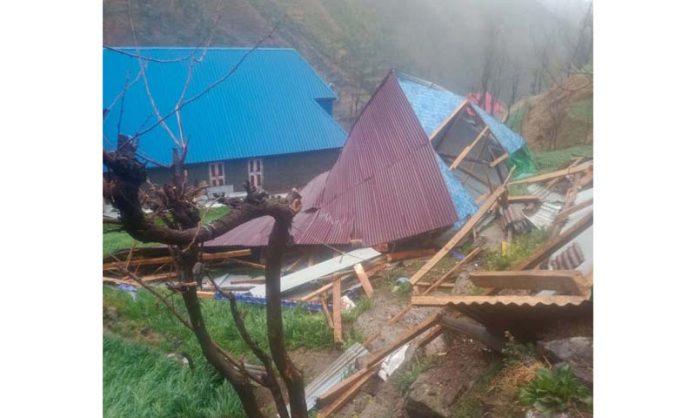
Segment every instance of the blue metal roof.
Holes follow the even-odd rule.
[[[400,85],[426,133],[430,136],[439,125],[450,115],[465,98],[449,91],[438,85],[400,72],[398,76]],[[523,138],[497,119],[473,103],[470,103],[478,115],[510,155],[524,146],[526,142]]]
[[[430,136],[434,131],[457,107],[465,98],[453,93],[433,83],[425,81],[403,73],[398,74],[399,83],[421,124],[427,135]]]
[[[233,75],[181,111],[185,135],[191,139],[186,163],[193,163],[293,153],[342,147],[347,137],[346,133],[329,113],[331,107],[326,104],[336,98],[335,94],[295,49],[277,48],[261,48],[249,54]],[[140,55],[156,60],[146,60],[146,72],[152,95],[162,115],[172,110],[180,95],[188,74],[189,56],[200,58],[205,50],[188,48],[140,48]],[[223,76],[242,59],[249,48],[209,48],[201,61],[194,64],[192,78],[185,98],[194,96]],[[137,54],[134,48],[122,48],[123,53],[107,49],[103,50],[103,99],[105,108],[113,103],[127,81],[135,80],[140,70],[138,60],[128,54]],[[127,90],[121,124],[121,133],[132,135],[157,121],[141,77]],[[170,164],[173,143],[164,129],[160,126],[141,136],[139,150],[145,156],[165,164]],[[105,150],[114,149],[117,137],[120,104],[116,103],[105,118],[103,128]],[[166,120],[173,132],[178,132],[176,117]]]
[[[499,121],[493,116],[486,112],[475,104],[471,103],[472,106],[478,115],[489,128],[494,137],[497,139],[510,155],[522,148],[526,143],[523,137],[512,130],[503,123]]]
[[[458,220],[453,226],[453,228],[458,229],[462,227],[467,219],[478,210],[478,206],[464,187],[460,181],[444,162],[440,156],[436,154],[436,160],[455,208],[457,214]]]

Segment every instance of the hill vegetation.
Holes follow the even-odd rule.
[[[136,36],[131,31],[127,0],[104,0],[104,44],[111,46],[188,46],[203,45],[212,32],[211,44],[217,46],[250,46],[268,34],[275,24],[280,23],[274,35],[263,46],[295,47],[335,88],[340,98],[335,115],[348,127],[388,68],[395,68],[442,85],[461,94],[485,89],[509,104],[522,97],[540,92],[551,85],[546,73],[586,62],[591,54],[591,28],[588,24],[588,2],[581,0],[563,2],[523,0],[513,2],[498,0],[444,0],[433,2],[414,0],[238,0],[220,2],[216,0],[131,0],[131,13]]]

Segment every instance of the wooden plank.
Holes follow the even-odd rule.
[[[377,365],[392,352],[411,340],[439,323],[441,317],[441,313],[435,313],[416,326],[408,329],[401,333],[399,337],[383,349],[373,354],[368,361],[364,368],[349,377],[340,383],[336,385],[317,399],[317,405],[321,406],[326,405],[332,402],[346,389],[352,386],[353,383],[361,379],[369,371],[371,367]]]
[[[489,163],[489,165],[492,169],[493,168],[495,167],[503,161],[505,161],[509,157],[508,153],[504,153],[504,154]]]
[[[245,249],[243,250],[237,250],[218,253],[203,253],[201,257],[203,261],[209,261],[222,260],[230,258],[246,256],[251,254],[251,249]],[[173,262],[172,256],[164,256],[160,257],[130,259],[130,266],[133,267],[151,265],[169,264]],[[103,270],[114,270],[126,265],[125,262],[116,261],[116,262],[103,263]]]
[[[435,285],[438,288],[453,288],[455,284],[453,283],[440,283]],[[434,282],[420,282],[415,285],[418,286],[427,288],[433,285]]]
[[[491,194],[481,206],[477,212],[470,217],[464,225],[450,240],[443,248],[439,251],[423,266],[411,277],[410,281],[413,286],[427,274],[442,258],[465,238],[493,206],[499,197],[503,195],[506,191],[506,186],[503,184]]]
[[[481,139],[485,137],[489,130],[488,126],[485,126],[474,140],[474,141],[465,147],[462,151],[455,159],[450,166],[449,170],[455,169],[473,149]]]
[[[549,240],[543,245],[528,257],[512,266],[511,270],[524,270],[531,269],[535,267],[568,242],[576,237],[586,229],[593,224],[593,212],[590,212],[573,225],[555,237]]]
[[[554,290],[577,295],[582,294],[577,281],[582,279],[582,273],[575,270],[524,270],[522,271],[487,271],[471,272],[469,278],[476,286],[484,288],[515,289],[524,289],[540,291],[543,290]]]
[[[423,292],[424,294],[428,294],[442,284],[446,280],[456,273],[463,267],[480,254],[482,250],[480,247],[476,247],[465,256],[462,260],[457,263],[448,271]]]
[[[321,302],[322,310],[327,320],[328,325],[330,329],[334,329],[333,321],[326,302],[326,298],[322,297],[320,301]]]
[[[439,134],[449,123],[453,119],[454,119],[467,104],[469,99],[465,99],[443,120],[433,132],[428,139],[432,142]]]
[[[355,265],[354,264],[353,268],[368,298],[372,298],[374,291],[367,275],[361,263],[359,263]]]
[[[587,170],[589,168],[593,166],[593,161],[588,161],[588,162],[564,169],[529,177],[522,179],[516,180],[509,183],[510,185],[519,184],[524,184],[544,181],[549,180],[556,178],[570,175]]]
[[[474,296],[452,295],[450,296],[412,296],[411,303],[415,306],[443,307],[449,304],[495,304],[500,303],[506,305],[530,305],[543,304],[547,305],[552,304],[561,305],[577,305],[588,300],[588,296],[564,295],[542,296],[519,296],[515,295],[495,296]]]
[[[508,203],[537,203],[541,200],[539,196],[531,195],[518,195],[516,196],[508,196],[507,201],[508,199]]]
[[[341,309],[342,305],[341,300],[341,282],[340,278],[336,278],[333,282],[333,308],[334,342],[338,344],[343,344],[342,333],[342,322]]]
[[[414,250],[404,251],[387,254],[387,262],[394,262],[407,259],[412,259],[435,255],[436,251],[435,249],[421,249],[419,250]]]
[[[571,207],[563,210],[559,213],[553,223],[559,223],[566,220],[571,214],[576,212],[589,206],[593,205],[593,197],[587,200]]]

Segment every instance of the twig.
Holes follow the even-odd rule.
[[[252,52],[256,51],[260,46],[264,42],[271,37],[281,22],[278,22],[266,36],[260,40],[242,56],[240,60],[222,77],[212,83],[207,87],[197,94],[179,104],[175,109],[169,112],[159,119],[152,125],[134,135],[133,139],[137,139],[157,127],[161,123],[178,112],[184,107],[201,98],[202,97],[215,87],[223,82],[236,72],[236,71]]]

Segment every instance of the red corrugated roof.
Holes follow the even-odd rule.
[[[293,236],[296,244],[348,244],[352,240],[362,240],[363,245],[369,246],[412,236],[456,223],[457,215],[436,160],[435,152],[402,90],[394,73],[390,72],[365,107],[354,125],[338,160],[328,174],[318,176],[303,189],[303,210],[293,221]],[[252,221],[233,230],[213,241],[211,245],[265,245],[271,225],[270,218]]]

